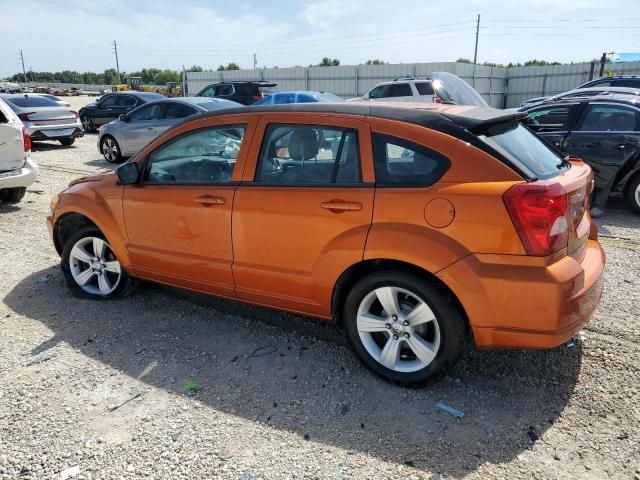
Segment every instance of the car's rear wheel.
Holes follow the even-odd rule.
[[[437,379],[455,364],[464,350],[466,338],[465,321],[459,308],[450,295],[416,275],[398,271],[388,271],[371,274],[356,284],[347,297],[343,311],[344,326],[352,347],[366,366],[386,379],[403,384],[415,384]]]
[[[635,176],[630,179],[629,183],[626,187],[626,194],[627,200],[633,209],[638,213],[640,213],[640,174],[636,174]]]
[[[65,243],[63,249],[61,267],[67,284],[75,295],[83,298],[102,299],[124,296],[130,292],[134,283],[125,270],[120,264],[113,251],[100,231],[94,227],[85,227],[69,237]]]
[[[88,133],[94,132],[96,130],[95,125],[92,119],[88,117],[84,116],[80,118],[83,128],[84,131]]]
[[[60,144],[64,146],[70,146],[74,144],[75,142],[75,138],[71,137],[67,137],[69,138],[64,138],[59,140]]]
[[[22,200],[25,195],[26,191],[26,187],[18,187],[14,188],[9,188],[0,190],[0,201],[7,203],[17,203]]]
[[[121,155],[121,151],[119,145],[116,140],[111,136],[107,135],[102,138],[101,143],[101,151],[105,159],[110,163],[121,163],[123,159]]]

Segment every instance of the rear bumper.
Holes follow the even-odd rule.
[[[82,137],[84,134],[80,121],[68,124],[56,125],[34,125],[27,122],[25,123],[25,127],[32,140],[36,141],[49,140],[56,140],[64,138],[73,138]]]
[[[554,263],[545,266],[544,260],[530,257],[491,255],[471,255],[440,272],[438,276],[454,291],[467,313],[476,345],[480,348],[510,348],[543,349],[552,348],[566,342],[587,323],[598,304],[603,291],[604,251],[596,240],[588,240],[583,259],[580,263],[571,257],[566,256]]]
[[[11,188],[29,187],[35,181],[38,171],[37,164],[28,158],[24,166],[20,169],[13,171],[0,173],[0,189]]]

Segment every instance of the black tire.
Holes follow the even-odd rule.
[[[445,289],[435,286],[417,275],[400,271],[383,271],[369,275],[358,282],[349,293],[343,307],[343,323],[346,334],[354,351],[365,366],[385,379],[403,385],[417,385],[438,380],[455,365],[465,350],[468,338],[465,318],[454,298]],[[396,287],[409,291],[426,303],[436,317],[439,330],[439,347],[433,360],[425,367],[419,370],[410,372],[401,372],[385,367],[368,352],[359,334],[357,324],[357,315],[360,304],[368,294],[378,288],[387,286]]]
[[[96,131],[95,125],[92,119],[85,116],[82,116],[80,119],[83,126],[84,131],[87,133],[91,133]]]
[[[100,230],[91,226],[87,226],[72,234],[66,241],[63,247],[61,262],[61,268],[67,285],[75,297],[96,300],[104,300],[124,297],[130,294],[136,285],[135,280],[130,277],[124,267],[120,266],[120,278],[114,290],[105,295],[87,292],[75,280],[72,273],[70,263],[70,255],[73,248],[80,240],[90,237],[96,237],[106,241],[106,239]],[[117,260],[111,251],[110,259]]]
[[[625,188],[626,198],[629,204],[636,212],[640,214],[640,172],[630,179]]]
[[[20,202],[25,195],[26,191],[26,187],[17,187],[15,188],[9,188],[0,190],[0,201],[11,204]]]
[[[59,142],[64,146],[70,146],[74,144],[75,142],[75,138],[71,137],[67,137],[67,138],[60,139]]]

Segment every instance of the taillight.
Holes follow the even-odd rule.
[[[29,121],[31,120],[29,116],[30,115],[34,114],[36,112],[32,112],[28,113],[22,113],[18,115],[18,118],[21,120],[25,121]]]
[[[568,198],[567,193],[561,184],[547,181],[536,181],[527,183],[520,183],[513,186],[503,194],[503,199],[515,228],[528,255],[537,256],[548,256],[568,246]]]
[[[31,139],[26,129],[23,126],[22,130],[24,149],[25,152],[29,152],[31,149]]]
[[[257,100],[261,100],[263,97],[263,95],[254,95],[252,98],[257,101]]]
[[[443,100],[438,96],[433,96],[432,99],[433,103],[442,104],[443,102]]]

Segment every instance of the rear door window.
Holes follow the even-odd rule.
[[[220,85],[215,88],[215,96],[228,96],[233,94],[234,92],[234,88],[232,85],[228,84],[223,84],[225,85]]]
[[[451,164],[450,159],[424,146],[412,143],[402,139],[382,134],[373,134],[373,145],[376,186],[403,187],[417,187],[433,185],[447,171]]]
[[[116,99],[116,106],[125,107],[132,107],[136,105],[136,100],[134,97],[127,95],[123,95],[121,96],[117,96]]]
[[[524,122],[525,125],[535,132],[543,132],[566,131],[568,126],[571,108],[568,104],[567,106],[549,107],[541,108],[528,112]]]
[[[388,97],[398,97],[413,96],[412,91],[410,85],[407,83],[399,83],[390,85]]]
[[[359,149],[357,131],[331,126],[273,124],[268,126],[263,143],[255,181],[270,185],[319,185],[352,184],[361,182]]]
[[[432,95],[434,94],[434,90],[432,86],[431,82],[416,82],[415,85],[419,95]]]
[[[587,106],[580,123],[575,129],[579,131],[606,132],[636,132],[640,131],[640,112],[628,107],[615,105],[604,105],[592,104]]]
[[[166,119],[178,119],[187,117],[196,113],[196,110],[189,106],[179,103],[175,102],[167,102],[164,117]]]

